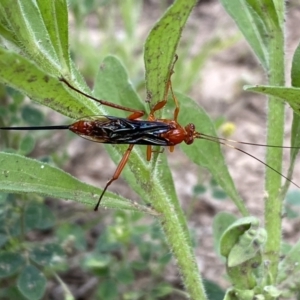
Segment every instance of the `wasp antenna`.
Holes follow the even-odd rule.
[[[70,125],[58,125],[54,126],[40,126],[22,127],[0,127],[0,130],[64,130],[69,129]]]
[[[196,138],[201,138],[205,137],[218,141],[223,141],[233,143],[237,143],[247,145],[259,146],[263,147],[278,148],[296,149],[300,149],[300,147],[296,146],[285,146],[271,145],[255,143],[246,142],[233,140],[224,138],[216,137],[208,135],[202,133]]]
[[[221,141],[219,140],[223,140],[228,141],[225,139],[219,138],[207,135],[200,134],[197,138],[201,138],[205,140],[217,143],[223,145],[241,152],[251,157],[264,165],[275,172],[276,173],[284,178],[295,186],[300,189],[300,186],[298,185],[289,178],[278,171],[258,158],[251,154],[239,148]],[[250,145],[254,145],[253,144],[249,143]],[[292,148],[290,147],[285,147],[288,148]],[[248,143],[244,143],[247,144],[249,144]],[[296,148],[298,147],[293,147]]]

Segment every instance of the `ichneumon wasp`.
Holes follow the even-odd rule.
[[[180,109],[179,103],[173,91],[171,77],[174,72],[174,66],[178,58],[177,54],[170,69],[165,88],[163,99],[157,103],[152,107],[146,120],[139,119],[145,115],[145,111],[135,109],[119,105],[103,100],[98,99],[83,92],[72,85],[64,78],[59,78],[67,87],[86,97],[103,105],[131,113],[127,118],[123,118],[103,115],[83,117],[70,125],[42,126],[32,127],[0,127],[1,130],[63,130],[67,129],[86,139],[99,143],[116,144],[127,144],[129,145],[110,180],[106,184],[93,210],[97,211],[104,195],[108,187],[119,178],[129,158],[134,145],[147,145],[146,158],[150,162],[153,150],[152,146],[168,146],[171,152],[177,144],[184,142],[189,145],[193,143],[195,139],[203,139],[221,144],[235,149],[255,159],[274,171],[299,188],[300,187],[289,178],[249,153],[228,143],[238,143],[259,146],[283,148],[294,148],[278,146],[258,144],[236,141],[212,136],[196,131],[194,123],[189,123],[184,127],[177,122],[178,116]],[[171,93],[175,106],[173,115],[173,119],[159,119],[155,117],[155,113],[164,108],[167,103],[169,93]]]

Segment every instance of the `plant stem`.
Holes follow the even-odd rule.
[[[178,267],[180,271],[185,288],[191,299],[203,300],[207,299],[198,267],[189,234],[185,218],[182,210],[177,199],[175,199],[164,189],[163,185],[157,182],[157,176],[152,178],[153,183],[147,187],[147,193],[152,206],[157,212],[161,213],[160,222],[168,244],[176,261]]]
[[[280,250],[281,240],[282,205],[283,201],[280,191],[281,185],[281,177],[277,174],[268,168],[267,167],[266,172],[265,192],[266,190],[265,213],[265,225],[268,235],[265,251],[266,259],[270,262],[269,269],[273,283],[277,277]],[[278,26],[274,25],[269,31],[270,36],[269,41],[269,84],[273,86],[284,86],[285,81],[284,62],[284,35],[282,29]],[[284,129],[284,103],[270,96],[268,105],[267,128],[267,144],[276,145],[283,145]],[[267,148],[266,164],[270,165],[280,172],[282,168],[282,149],[278,148]]]
[[[172,206],[168,206],[166,211],[166,205],[164,208],[165,213],[165,217],[161,223],[163,229],[168,243],[172,251],[177,263],[179,269],[181,273],[182,279],[187,292],[189,293],[191,299],[197,299],[202,300],[207,299],[206,297],[204,288],[198,267],[196,263],[196,259],[193,251],[188,233],[181,225],[181,223],[176,221],[178,214],[182,214],[182,211],[178,211],[174,215],[174,211]]]

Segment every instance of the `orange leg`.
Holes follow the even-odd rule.
[[[174,119],[177,123],[177,118],[180,110],[178,101],[173,91],[171,80],[171,77],[174,72],[174,68],[175,64],[178,59],[178,57],[179,56],[175,55],[175,58],[171,66],[171,68],[168,76],[164,94],[163,99],[154,105],[154,106],[151,110],[149,115],[148,120],[155,120],[155,112],[161,109],[166,105],[168,98],[169,91],[171,91],[172,97],[175,103],[174,118]]]
[[[106,106],[115,108],[121,110],[131,112],[131,113],[127,118],[132,120],[137,119],[141,117],[145,114],[145,112],[141,110],[138,110],[120,105],[112,103],[108,101],[98,99],[83,92],[76,88],[68,82],[65,78],[61,77],[58,79],[65,84],[71,89],[82,95],[99,103]]]
[[[107,189],[111,184],[113,182],[117,180],[122,172],[129,158],[131,152],[134,146],[132,143],[127,149],[122,158],[115,171],[113,176],[112,177],[106,184],[106,185],[103,190],[96,205],[94,209],[94,211],[97,211],[99,207],[101,201]]]
[[[146,155],[147,161],[150,161],[151,160],[152,152],[152,146],[148,145],[147,148]]]
[[[177,120],[180,109],[178,100],[173,91],[171,80],[170,79],[170,83],[169,85],[171,93],[173,100],[175,103],[174,117],[174,121],[177,122]]]
[[[151,160],[152,153],[159,152],[157,153],[162,153],[164,152],[164,148],[163,148],[160,150],[152,150],[152,146],[148,145],[147,148],[146,157],[148,162],[149,161]],[[171,146],[169,147],[173,147],[175,146]]]
[[[175,95],[173,91],[171,79],[171,77],[174,72],[174,68],[175,64],[178,59],[178,55],[175,55],[175,58],[172,64],[167,80],[164,93],[163,100],[156,103],[149,113],[148,120],[154,121],[156,120],[155,113],[157,111],[163,108],[167,103],[169,91],[171,91],[171,94],[173,99],[175,103],[174,117],[174,121],[177,122],[177,120],[180,109],[178,100]],[[146,153],[147,161],[150,161],[152,154],[153,151],[151,146],[147,146],[147,151]],[[169,146],[170,152],[174,152],[174,146]],[[163,149],[162,151],[158,151],[161,153],[165,150]]]

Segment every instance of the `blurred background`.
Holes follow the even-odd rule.
[[[158,225],[151,217],[119,211],[110,211],[102,209],[97,213],[79,204],[47,199],[47,203],[53,212],[53,227],[32,235],[32,239],[56,239],[63,242],[67,260],[57,268],[57,272],[68,288],[63,287],[57,279],[49,282],[45,299],[64,299],[68,289],[76,299],[185,299],[180,278]],[[183,32],[177,53],[179,57],[172,79],[174,90],[188,95],[204,108],[215,122],[220,135],[232,139],[265,144],[265,116],[266,100],[263,96],[244,92],[243,84],[264,84],[265,74],[231,19],[217,0],[202,0],[196,5]],[[90,87],[103,59],[108,55],[116,55],[126,67],[130,80],[142,99],[146,99],[144,84],[143,46],[149,31],[173,1],[161,0],[69,0],[69,17],[71,54]],[[180,201],[187,216],[200,270],[205,279],[210,299],[222,299],[223,291],[229,286],[222,261],[213,251],[212,224],[214,215],[220,211],[237,212],[234,206],[206,171],[191,163],[178,148],[172,154],[167,151],[160,155],[167,155]],[[101,144],[92,143],[67,132],[32,132],[24,135],[16,134],[15,142],[23,145],[25,154],[52,162],[81,180],[102,188],[116,169]],[[229,148],[224,150],[227,162],[237,188],[255,216],[262,217],[263,202],[264,166],[248,156]],[[289,69],[291,58],[300,39],[299,23],[300,17],[300,3],[296,0],[287,1],[287,65]],[[67,121],[59,114],[26,101],[19,114],[34,116],[54,125]],[[284,236],[291,241],[298,239],[300,224],[296,207],[286,207],[288,218],[284,228]],[[124,180],[120,178],[109,189],[137,202],[141,200],[130,189]],[[242,146],[244,150],[264,161],[264,149],[252,146]],[[287,107],[286,145],[289,145],[289,128],[292,117],[292,110]],[[300,184],[300,168],[295,167],[294,181]],[[23,99],[21,95],[9,89],[11,97]],[[297,193],[292,186],[290,194]],[[288,150],[284,153],[288,160]]]

